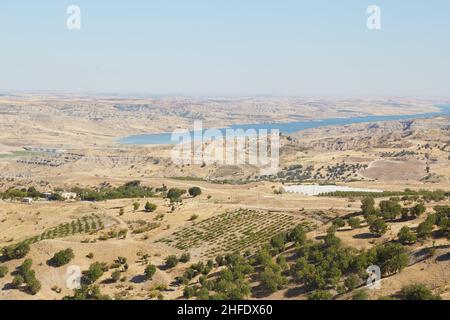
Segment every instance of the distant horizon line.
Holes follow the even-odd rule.
[[[249,98],[253,97],[282,98],[318,98],[322,97],[333,98],[405,98],[428,99],[450,99],[450,94],[335,94],[331,93],[315,94],[288,94],[266,93],[181,93],[162,93],[140,92],[124,91],[120,92],[116,91],[84,90],[5,90],[0,92],[0,96],[11,96],[20,94],[37,95],[47,94],[48,95],[70,95],[68,94],[83,96],[101,96],[106,97],[110,96],[125,97],[147,97],[151,98],[160,97],[185,97],[208,98]]]

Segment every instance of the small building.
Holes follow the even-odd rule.
[[[77,196],[77,194],[72,192],[62,192],[60,196],[66,200],[71,200],[76,198]]]
[[[50,199],[52,197],[52,193],[48,192],[44,192],[43,194],[42,192],[43,197],[47,199]]]
[[[32,204],[33,203],[33,199],[31,198],[30,198],[26,197],[28,198],[23,198],[22,201],[22,203],[28,204]]]

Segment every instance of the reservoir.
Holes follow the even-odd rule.
[[[441,111],[428,113],[405,115],[367,116],[363,117],[341,118],[331,118],[327,119],[302,121],[283,123],[272,123],[232,125],[226,128],[218,129],[225,135],[226,129],[241,129],[245,130],[252,129],[258,130],[262,129],[273,130],[278,129],[283,134],[290,134],[308,129],[319,128],[327,126],[336,126],[384,121],[395,121],[413,119],[421,119],[444,115],[450,115],[450,105],[440,106]],[[136,135],[125,137],[119,140],[119,143],[131,145],[164,145],[178,143],[171,140],[172,133],[160,133],[158,134],[148,134]]]

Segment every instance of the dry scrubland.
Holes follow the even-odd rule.
[[[332,260],[339,260],[342,248],[352,247],[360,251],[398,242],[398,234],[403,227],[409,227],[412,234],[417,235],[437,206],[450,205],[450,198],[428,199],[421,196],[395,199],[403,208],[411,208],[423,202],[426,211],[418,217],[385,218],[386,232],[376,237],[361,210],[361,197],[350,195],[315,197],[278,193],[282,185],[313,182],[400,192],[406,188],[450,191],[450,131],[448,118],[442,118],[322,128],[282,137],[281,172],[277,177],[261,177],[257,168],[250,166],[175,166],[170,159],[170,146],[120,146],[115,141],[122,135],[167,131],[180,127],[190,128],[194,119],[204,119],[206,126],[221,126],[225,124],[286,121],[327,117],[375,114],[406,114],[435,110],[434,105],[443,101],[363,99],[356,100],[290,99],[273,98],[205,99],[166,98],[162,99],[105,97],[31,96],[16,95],[0,97],[0,191],[33,187],[39,191],[53,193],[78,187],[99,191],[117,188],[131,181],[140,180],[140,186],[152,188],[152,195],[94,202],[77,199],[66,201],[35,201],[31,204],[20,203],[21,198],[0,200],[0,248],[26,241],[31,245],[25,258],[0,260],[0,266],[9,270],[0,280],[0,299],[61,299],[74,293],[66,287],[67,267],[74,264],[85,271],[95,262],[104,263],[100,277],[94,281],[102,293],[118,299],[150,299],[207,298],[211,295],[221,298],[239,297],[265,299],[292,299],[321,298],[350,299],[361,290],[364,272],[352,286],[345,280],[358,273],[348,270],[334,274],[325,276],[326,283],[313,288],[308,285],[313,275],[306,273],[315,256],[309,252],[306,266],[297,261],[305,256],[304,248],[319,243],[334,244],[320,249],[328,255],[330,246],[339,253]],[[366,292],[371,299],[397,294],[406,284],[421,283],[445,299],[449,299],[450,259],[449,243],[435,223],[430,233],[402,246],[409,261],[400,272],[389,272],[383,276],[381,289]],[[32,269],[42,288],[31,295],[26,283],[14,288],[14,270],[27,259],[32,259]],[[71,248],[74,256],[67,264],[57,267],[49,262],[56,252]],[[187,190],[193,187],[201,188],[201,195],[194,197],[186,193],[171,201],[166,192],[172,188]],[[311,243],[289,232],[298,225]],[[229,257],[225,262],[215,258],[238,251],[246,258]],[[228,287],[217,278],[233,280],[237,287]],[[348,225],[351,218],[359,218],[360,226],[352,228]],[[375,199],[375,208],[393,196]],[[173,263],[172,254],[181,259],[182,254],[187,262]],[[157,207],[144,210],[147,202]],[[283,231],[291,236],[277,237]]]

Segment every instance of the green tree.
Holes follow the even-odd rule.
[[[138,202],[134,202],[133,205],[133,210],[136,211],[140,208],[140,203]]]
[[[362,213],[365,217],[371,215],[375,214],[375,202],[373,198],[371,197],[367,197],[363,199],[362,200],[361,211]]]
[[[284,287],[287,283],[287,279],[280,273],[282,272],[274,272],[271,268],[267,267],[260,275],[261,283],[265,288],[271,292],[275,292],[279,290],[284,288]]]
[[[27,282],[27,291],[32,295],[36,295],[41,289],[41,283],[34,277]]]
[[[359,218],[353,217],[348,220],[348,222],[349,226],[353,229],[355,229],[360,228],[361,224],[361,220]]]
[[[344,285],[349,292],[353,290],[358,287],[361,283],[361,281],[359,277],[357,275],[353,274],[352,274],[344,280]]]
[[[181,196],[186,193],[186,191],[181,189],[175,188],[171,188],[167,193],[167,198],[170,199],[171,202],[178,202],[181,200]]]
[[[375,264],[379,266],[383,274],[391,274],[399,272],[405,268],[408,264],[409,260],[409,256],[406,252],[405,248],[401,244],[397,243],[388,243],[382,246],[376,247],[376,260]]]
[[[426,208],[422,203],[416,205],[412,208],[411,209],[411,214],[417,217],[421,216],[423,214],[426,212]]]
[[[54,254],[54,255],[48,262],[48,264],[55,267],[59,267],[68,264],[74,257],[73,249],[69,248],[68,249],[62,250]]]
[[[169,255],[165,260],[165,264],[167,268],[173,268],[177,265],[179,261],[177,257],[174,255]]]
[[[180,258],[179,261],[182,263],[186,263],[190,261],[190,254],[186,252],[187,253],[183,253]]]
[[[386,233],[387,231],[387,226],[386,222],[381,219],[377,219],[370,225],[369,230],[373,233],[379,237],[380,237]]]
[[[404,226],[399,232],[398,234],[398,238],[401,243],[405,245],[408,244],[408,245],[411,244],[415,243],[417,240],[417,236],[411,232],[410,228],[408,226]]]
[[[331,292],[324,290],[317,290],[319,291],[315,291],[308,295],[308,300],[332,300],[333,296]]]
[[[147,280],[151,280],[156,272],[156,266],[151,264],[146,267],[144,273],[146,281]]]
[[[342,218],[338,218],[336,219],[331,223],[338,228],[341,228],[345,226],[345,222]]]
[[[6,276],[8,272],[8,267],[4,266],[0,266],[0,278],[2,278]]]
[[[89,283],[93,283],[100,279],[104,273],[104,266],[102,263],[98,262],[95,262],[90,265],[89,269],[85,272],[85,276]]]
[[[402,208],[400,204],[398,202],[390,200],[386,200],[380,202],[379,206],[383,217],[388,220],[392,220],[394,219],[401,214]]]
[[[195,197],[199,196],[203,193],[202,192],[201,188],[197,187],[193,187],[188,190],[190,196]]]
[[[144,208],[146,212],[153,212],[157,209],[157,205],[149,202],[146,202],[146,203]]]
[[[298,244],[303,244],[305,243],[307,238],[306,236],[306,232],[304,228],[302,226],[298,225],[290,232],[288,236],[288,240],[294,242]]]
[[[419,224],[417,228],[417,234],[419,238],[426,238],[430,236],[433,230],[433,225],[432,221],[431,221],[427,219],[427,220]]]

